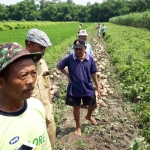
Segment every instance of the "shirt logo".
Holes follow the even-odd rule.
[[[9,143],[11,145],[12,145],[18,142],[20,138],[18,137],[20,136],[15,136],[17,137],[12,138]]]

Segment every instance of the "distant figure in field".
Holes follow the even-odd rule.
[[[96,27],[97,31],[97,35],[100,40],[100,23],[98,23],[98,25]]]
[[[92,46],[88,43],[86,42],[87,40],[88,34],[86,30],[80,30],[78,34],[78,38],[83,39],[85,42],[86,48],[85,51],[87,54],[92,56],[93,58],[93,53]],[[75,52],[73,46],[72,47],[70,51],[71,54]]]
[[[103,39],[104,38],[106,33],[106,27],[103,23],[102,31],[101,29],[102,35]]]
[[[78,35],[81,29],[83,24],[81,22],[78,27]]]

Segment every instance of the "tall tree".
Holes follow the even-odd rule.
[[[9,15],[9,11],[7,7],[3,4],[0,4],[0,21],[7,20],[8,20]]]
[[[66,3],[69,4],[73,4],[74,3],[73,0],[67,0]]]

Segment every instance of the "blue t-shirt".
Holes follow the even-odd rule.
[[[87,54],[86,55],[84,60],[82,61],[80,61],[77,57],[75,53],[69,55],[59,62],[58,65],[60,69],[64,69],[67,65],[69,74],[71,80],[71,84],[69,81],[67,89],[67,93],[73,96],[78,96],[80,97],[85,96],[89,96],[94,95],[95,92],[94,89],[92,82],[92,74],[98,71],[96,65],[95,61],[94,61],[93,57]]]

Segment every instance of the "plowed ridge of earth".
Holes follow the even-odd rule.
[[[99,70],[98,74],[98,78],[103,94],[100,100],[97,100],[97,106],[92,116],[95,117],[98,123],[97,125],[93,125],[88,121],[85,118],[87,112],[87,108],[80,108],[80,117],[82,134],[81,137],[74,135],[75,127],[75,121],[73,116],[72,107],[69,107],[69,110],[64,115],[65,121],[60,126],[59,131],[57,128],[57,141],[61,146],[63,150],[120,150],[124,150],[128,149],[131,144],[131,141],[137,136],[136,129],[136,123],[133,116],[129,105],[123,102],[120,87],[114,77],[114,73],[113,68],[110,63],[110,59],[109,56],[105,50],[103,38],[99,40],[97,37],[92,37],[89,42],[92,46],[94,53],[94,58],[97,64],[98,70]],[[57,71],[55,74],[61,80],[63,74]],[[105,102],[106,106],[104,108],[100,102]],[[58,83],[58,78],[56,82]],[[67,78],[66,81],[67,83]]]

